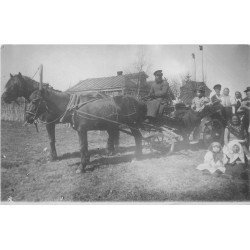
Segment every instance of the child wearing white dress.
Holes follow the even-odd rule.
[[[217,142],[213,142],[210,146],[207,153],[205,154],[204,159],[204,163],[198,165],[197,169],[200,170],[207,170],[212,174],[216,172],[216,171],[219,172],[225,173],[226,168],[223,166],[227,163],[227,159],[226,157],[223,153],[221,144]]]
[[[226,145],[224,145],[223,150],[224,153],[228,159],[228,163],[231,164],[235,164],[237,162],[241,163],[245,163],[245,156],[243,148],[239,141],[240,140],[232,140]]]

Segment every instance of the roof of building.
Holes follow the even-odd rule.
[[[125,85],[130,86],[132,86],[136,84],[133,80],[141,76],[142,75],[147,78],[148,76],[144,73],[146,72],[140,72],[142,73],[138,73],[121,75],[107,77],[95,78],[89,78],[79,82],[79,83],[72,87],[67,90],[69,92],[77,92],[93,90],[99,90],[116,89],[120,89],[124,87]]]

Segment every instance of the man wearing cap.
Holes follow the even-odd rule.
[[[246,93],[246,97],[241,101],[245,102],[243,101],[249,101],[250,99],[250,87],[249,88],[248,86],[244,92]]]
[[[223,87],[219,84],[215,84],[213,88],[215,92],[215,94],[211,96],[211,103],[215,109],[219,112],[222,117],[222,119],[226,120],[227,118],[226,111],[223,105],[222,104],[222,99],[223,97],[220,92],[221,92],[221,87]]]
[[[163,75],[162,70],[158,70],[154,72],[155,79],[155,83],[152,84],[149,94],[149,96],[151,100],[147,102],[147,117],[148,117],[147,121],[151,120],[151,121],[156,118],[158,114],[162,115],[164,105],[171,105],[172,102],[175,98],[169,86],[168,82],[163,80]]]

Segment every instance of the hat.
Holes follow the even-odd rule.
[[[219,84],[215,84],[217,85],[214,85],[213,89],[220,89],[220,91],[222,86]]]
[[[247,87],[245,91],[243,92],[247,92],[246,93],[250,91],[250,87]]]
[[[154,73],[155,76],[161,74],[159,75],[163,75],[162,70],[156,70]]]

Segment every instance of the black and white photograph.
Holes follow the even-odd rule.
[[[1,49],[1,202],[6,203],[28,202],[32,203],[47,202],[59,203],[72,202],[210,202],[249,202],[250,139],[249,135],[250,85],[250,46],[233,44],[229,45],[204,44],[172,45],[165,44],[139,45],[114,44],[110,45],[11,45],[5,44]]]
[[[61,249],[82,249],[137,250],[157,249],[186,250],[248,249],[250,190],[250,130],[249,126],[250,92],[250,68],[249,1],[183,0],[170,1],[166,0],[143,1],[133,0],[78,0],[66,1],[2,0],[0,19],[1,124],[0,218],[1,249]]]

